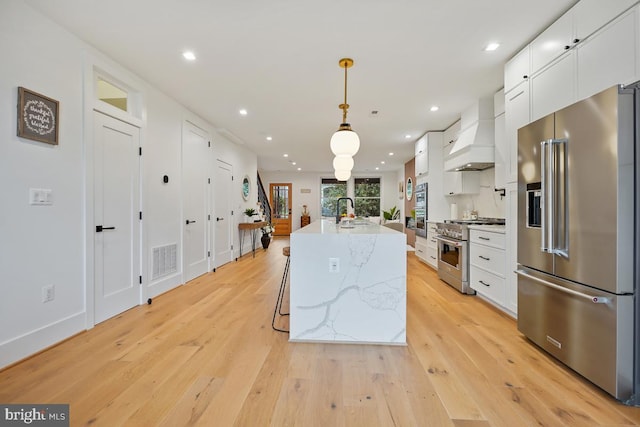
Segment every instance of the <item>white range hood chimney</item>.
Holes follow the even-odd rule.
[[[445,171],[477,171],[486,169],[494,166],[495,152],[495,145],[493,111],[493,97],[479,100],[461,114],[461,130],[449,154],[445,159],[444,166]]]

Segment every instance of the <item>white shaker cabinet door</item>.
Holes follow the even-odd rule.
[[[518,161],[517,132],[519,128],[530,123],[530,108],[529,81],[524,81],[505,95],[505,140],[507,161],[505,165],[506,169],[507,182],[516,182],[518,173]]]
[[[625,14],[579,45],[577,49],[578,71],[578,99],[586,98],[616,84],[625,83],[631,83],[638,80],[638,71],[636,65],[638,54],[638,39],[636,35],[638,14],[637,8]]]
[[[531,109],[531,121],[534,121],[573,103],[576,99],[575,80],[576,69],[574,52],[570,51],[532,77],[530,81]]]

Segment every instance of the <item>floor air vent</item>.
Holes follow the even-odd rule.
[[[153,257],[152,270],[152,281],[177,271],[177,243],[168,245],[152,248]]]

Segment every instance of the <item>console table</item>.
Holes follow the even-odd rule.
[[[245,232],[248,231],[251,233],[251,243],[252,247],[253,257],[255,257],[255,249],[257,237],[259,229],[267,225],[268,223],[264,221],[258,221],[260,222],[242,223],[238,223],[239,235],[239,257],[242,257],[243,239],[244,241]],[[236,262],[238,259],[236,257]]]

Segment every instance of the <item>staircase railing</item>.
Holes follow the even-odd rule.
[[[261,209],[265,216],[265,221],[271,224],[271,209],[268,196],[263,186],[259,173],[257,174],[258,190],[258,201],[260,205]]]

